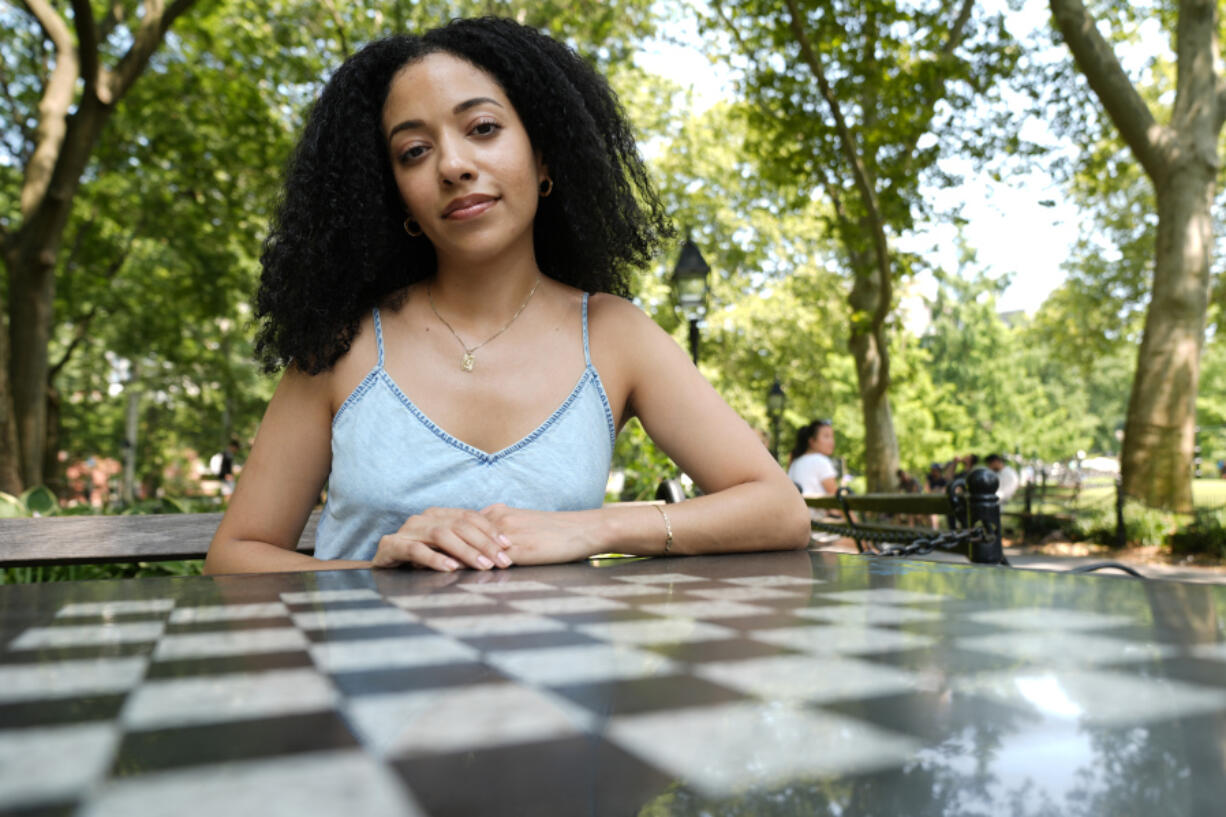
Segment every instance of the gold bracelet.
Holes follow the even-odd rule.
[[[670,519],[662,505],[653,505],[660,513],[664,521],[666,528],[666,537],[663,554],[668,555],[673,544],[673,536]]]

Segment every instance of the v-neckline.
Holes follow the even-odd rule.
[[[575,385],[564,400],[547,418],[524,437],[495,452],[490,452],[466,442],[448,432],[432,420],[404,392],[384,367],[378,365],[371,375],[378,377],[401,403],[411,413],[427,428],[445,443],[475,457],[483,463],[489,463],[502,458],[529,444],[551,427],[566,411],[589,380],[596,375],[590,364],[584,367]]]

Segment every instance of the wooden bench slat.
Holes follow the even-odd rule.
[[[79,516],[7,519],[0,520],[0,567],[110,562],[203,559],[223,514],[216,513],[113,516]],[[319,511],[314,511],[296,548],[300,552],[313,554]]]

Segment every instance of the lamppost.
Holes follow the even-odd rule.
[[[696,366],[698,362],[699,336],[698,323],[705,315],[707,304],[709,266],[703,258],[698,248],[687,235],[673,273],[672,283],[676,305],[689,322],[689,337],[691,356]]]
[[[767,394],[766,400],[767,412],[772,424],[771,447],[772,456],[777,460],[779,459],[778,447],[779,439],[779,424],[786,402],[786,396],[777,377],[776,377]]]

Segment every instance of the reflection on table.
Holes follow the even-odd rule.
[[[813,553],[638,560],[444,575],[415,571],[360,571],[0,587],[0,813],[111,815],[177,814],[410,815],[540,814],[649,815],[1217,815],[1226,801],[1226,588]]]

